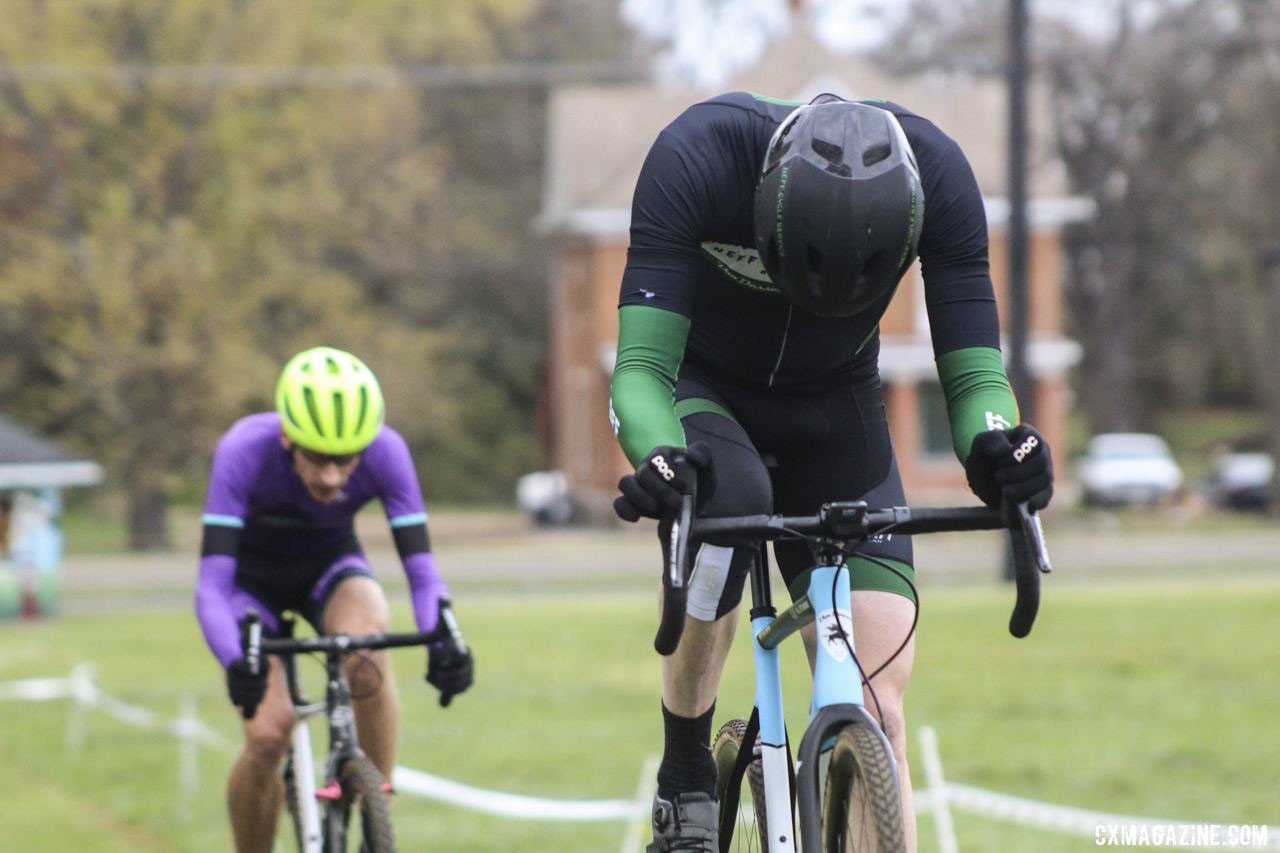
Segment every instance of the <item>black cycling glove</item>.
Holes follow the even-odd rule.
[[[428,666],[425,680],[440,691],[439,700],[441,707],[447,707],[454,696],[465,691],[474,681],[474,662],[469,648],[459,649],[454,645],[447,643],[428,648]]]
[[[661,445],[651,451],[637,467],[635,473],[623,477],[618,485],[622,494],[614,500],[614,512],[625,521],[634,522],[642,517],[661,518],[675,514],[679,509],[682,495],[695,493],[699,507],[704,506],[714,492],[715,484],[710,447],[704,442],[696,441],[685,450]]]
[[[1053,470],[1050,449],[1047,443],[1033,426],[1024,423],[1007,430],[989,430],[976,435],[964,465],[967,479],[973,492],[988,506],[1015,505],[1026,501],[1032,509],[1039,510],[1048,505],[1053,493]]]
[[[264,697],[267,685],[267,668],[263,665],[260,672],[253,673],[246,658],[242,657],[232,661],[228,667],[226,673],[228,692],[232,703],[240,708],[244,720],[252,719]]]

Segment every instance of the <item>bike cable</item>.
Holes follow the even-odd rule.
[[[869,674],[865,670],[854,649],[851,639],[851,631],[846,631],[840,623],[839,611],[833,610],[837,630],[861,676],[862,682],[871,697],[878,719],[883,720],[882,708],[871,680],[891,664],[904,650],[915,633],[919,618],[919,603],[918,590],[906,574],[887,562],[871,555],[857,553],[853,551],[846,555],[846,562],[849,557],[857,556],[867,560],[897,575],[910,589],[913,606],[913,619],[906,636],[900,645],[882,664]],[[833,575],[831,598],[835,600],[839,574]]]
[[[359,683],[359,675],[364,667],[371,667],[374,673],[372,685],[369,689],[356,693],[353,689],[351,699],[357,701],[377,694],[381,688],[384,678],[382,671],[370,654],[364,651],[357,651],[352,653],[353,657],[357,658],[357,663],[347,680],[353,685]]]

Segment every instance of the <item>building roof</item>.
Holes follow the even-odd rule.
[[[0,414],[0,488],[87,485],[101,481],[103,471],[95,462],[76,457],[57,444],[34,433]]]
[[[762,61],[715,90],[657,84],[617,86],[579,85],[559,87],[552,93],[548,121],[547,165],[541,221],[544,228],[587,234],[626,234],[633,187],[647,151],[661,129],[689,105],[724,91],[745,90],[804,102],[826,90],[851,98],[886,98],[928,118],[959,143],[972,164],[984,196],[992,201],[1006,195],[1007,93],[1002,79],[940,74],[892,78],[865,58],[831,52],[804,27],[796,26],[790,34],[776,42]],[[1043,88],[1032,86],[1028,98],[1030,137],[1028,188],[1031,199],[1055,199],[1068,195],[1065,173],[1054,152],[1048,98]]]

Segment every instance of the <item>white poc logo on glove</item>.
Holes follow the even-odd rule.
[[[662,455],[657,455],[652,458],[651,463],[653,467],[657,470],[664,480],[669,481],[673,480],[675,476],[675,472],[670,466]]]
[[[1027,456],[1038,447],[1040,443],[1035,436],[1028,436],[1018,447],[1013,450],[1013,454],[1015,461],[1020,463],[1024,461]]]

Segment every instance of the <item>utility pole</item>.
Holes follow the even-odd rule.
[[[1009,0],[1007,62],[1008,114],[1008,189],[1009,213],[1007,226],[1008,274],[1006,285],[1007,302],[1008,372],[1023,421],[1034,421],[1034,395],[1027,364],[1028,314],[1028,239],[1026,178],[1027,168],[1027,137],[1028,17],[1026,0]],[[1015,577],[1012,546],[1006,546],[1002,577],[1011,583]]]
[[[1008,370],[1011,383],[1024,421],[1034,421],[1034,394],[1027,364],[1029,244],[1027,214],[1027,138],[1028,17],[1026,0],[1010,0],[1008,40],[1008,188],[1009,214],[1007,228],[1008,267],[1007,296]]]

